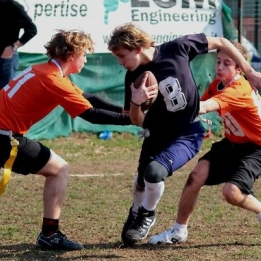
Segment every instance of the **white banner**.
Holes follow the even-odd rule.
[[[108,52],[107,47],[107,42],[113,29],[120,24],[127,22],[134,22],[153,35],[157,44],[174,39],[183,35],[187,34],[203,32],[209,36],[223,36],[221,11],[222,7],[222,0],[16,0],[23,5],[37,27],[39,33],[23,47],[19,49],[21,52],[36,53],[45,53],[44,44],[48,42],[57,29],[74,29],[83,30],[91,35],[95,43],[95,53],[101,53]]]

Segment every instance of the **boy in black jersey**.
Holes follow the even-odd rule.
[[[203,54],[213,49],[220,49],[227,53],[242,68],[250,82],[254,86],[260,86],[261,73],[256,72],[244,59],[237,49],[225,38],[207,37],[204,33],[187,35],[156,46],[153,39],[150,35],[133,23],[127,23],[115,28],[108,43],[108,48],[118,60],[119,64],[127,69],[125,77],[125,110],[129,112],[130,118],[135,125],[143,127],[146,132],[140,155],[137,176],[134,181],[133,190],[133,200],[128,217],[124,225],[121,236],[125,245],[130,245],[145,238],[156,220],[155,209],[164,191],[164,185],[165,179],[193,158],[198,152],[201,146],[204,135],[204,130],[198,117],[199,107],[199,94],[190,67],[190,61],[199,54]],[[158,82],[159,90],[156,100],[147,112],[143,113],[140,106],[148,97],[148,90],[142,83],[139,89],[134,88],[132,84],[143,71],[151,71],[155,76]]]

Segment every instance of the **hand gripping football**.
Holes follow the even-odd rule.
[[[149,71],[145,71],[139,76],[138,77],[134,82],[134,86],[135,88],[139,88],[141,84],[144,77],[146,77],[146,75],[148,75],[147,79],[145,83],[145,86],[148,87],[154,85],[155,85],[156,88],[158,88],[158,85],[157,80],[153,73]],[[142,104],[141,105],[141,110],[144,111],[148,110],[152,104],[153,104],[156,99],[156,97],[154,98],[148,99],[147,101]]]

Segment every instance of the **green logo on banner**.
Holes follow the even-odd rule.
[[[119,2],[121,2],[126,3],[130,1],[131,0],[104,0],[103,4],[105,8],[104,19],[104,23],[107,24],[108,24],[109,16],[109,12],[113,12],[117,10],[118,8]]]

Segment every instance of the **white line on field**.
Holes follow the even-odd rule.
[[[97,177],[112,176],[120,176],[124,175],[123,173],[107,174],[98,174],[92,173],[94,174],[85,173],[83,174],[70,174],[70,176],[77,177]]]
[[[98,177],[111,176],[109,177],[113,176],[114,177],[118,176],[122,176],[125,174],[123,173],[119,173],[109,174],[105,174],[99,173],[101,174],[91,173],[83,173],[79,174],[75,173],[77,174],[70,174],[71,177]],[[12,173],[12,178],[19,178],[24,177],[24,175],[20,175],[15,173]],[[0,180],[2,177],[2,173],[0,173]],[[40,175],[35,175],[35,177],[40,177]],[[33,173],[32,175],[34,175]]]

